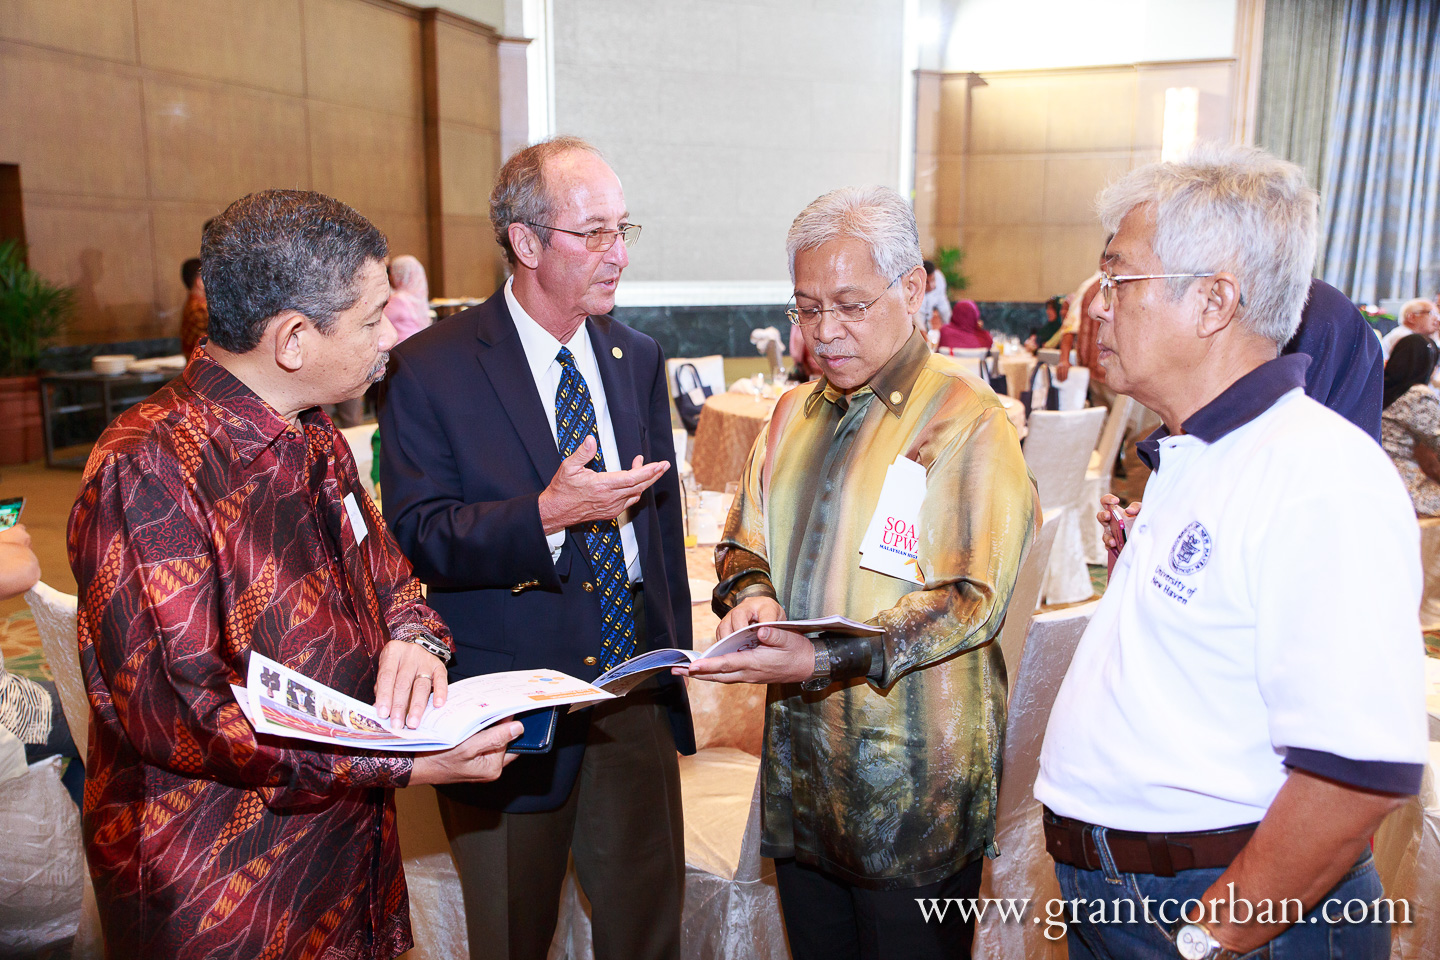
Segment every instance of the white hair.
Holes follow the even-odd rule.
[[[812,250],[835,240],[854,239],[867,243],[878,272],[890,280],[923,263],[915,216],[909,204],[894,190],[882,186],[841,188],[820,196],[801,211],[792,224],[787,237],[787,250],[791,280],[795,280],[795,260],[797,252]]]
[[[1306,182],[1301,168],[1254,147],[1201,145],[1182,161],[1151,164],[1134,170],[1101,192],[1097,204],[1104,229],[1113,234],[1127,214],[1141,205],[1150,206],[1155,226],[1151,245],[1165,273],[1231,272],[1239,281],[1241,308],[1236,319],[1253,333],[1284,345],[1299,325],[1316,255],[1318,194]],[[1173,279],[1169,281],[1172,297],[1179,299],[1195,280]]]
[[[1430,300],[1423,298],[1416,298],[1408,301],[1404,304],[1400,312],[1400,319],[1402,323],[1413,313],[1422,312],[1427,312],[1436,309],[1436,303]]]

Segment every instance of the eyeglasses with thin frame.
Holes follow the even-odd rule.
[[[819,322],[825,313],[834,313],[837,319],[850,323],[862,322],[866,317],[867,310],[884,297],[895,283],[909,271],[905,271],[895,277],[880,295],[866,303],[839,303],[830,308],[792,306],[787,308],[786,315],[789,320],[802,326],[809,326]],[[791,302],[795,299],[792,295]]]
[[[550,230],[567,234],[585,239],[586,249],[592,252],[607,251],[613,247],[617,239],[623,238],[626,248],[633,246],[641,232],[641,226],[636,224],[624,224],[617,229],[597,228],[587,231],[577,231],[526,221],[524,222],[535,228]]]
[[[1214,272],[1194,273],[1174,273],[1166,274],[1113,276],[1101,271],[1099,294],[1101,298],[1103,307],[1107,311],[1113,308],[1114,300],[1114,291],[1119,284],[1127,282],[1157,279],[1186,278],[1207,278],[1215,276]]]

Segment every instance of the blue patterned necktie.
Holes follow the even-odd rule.
[[[633,602],[618,524],[615,519],[583,523],[573,527],[585,544],[600,595],[602,612],[600,667],[607,670],[632,656],[637,642]],[[587,436],[596,436],[596,456],[587,465],[598,472],[605,471],[604,454],[600,446],[594,407],[585,381],[577,369],[573,353],[563,346],[557,356],[563,370],[555,397],[556,431],[560,455],[567,458],[579,448]]]

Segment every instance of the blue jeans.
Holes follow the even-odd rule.
[[[1200,897],[1223,872],[1222,868],[1186,870],[1168,878],[1147,874],[1120,873],[1112,869],[1090,871],[1058,863],[1055,870],[1065,904],[1066,933],[1070,960],[1175,960],[1179,956],[1172,937],[1184,901]],[[1368,851],[1303,919],[1245,957],[1268,960],[1384,960],[1389,957],[1391,908],[1397,921],[1406,921],[1413,906],[1398,902],[1387,908],[1371,855]],[[1271,916],[1293,921],[1300,912],[1298,902],[1271,905]],[[1236,902],[1237,919],[1245,921],[1245,903]],[[1218,917],[1228,921],[1228,904],[1220,903]],[[1101,843],[1103,860],[1110,862],[1108,849]],[[1212,906],[1202,905],[1209,917]],[[1252,904],[1259,911],[1263,903]]]

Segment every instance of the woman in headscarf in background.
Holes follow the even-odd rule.
[[[1440,356],[1440,348],[1425,334],[1413,333],[1396,342],[1384,369],[1383,410],[1381,419],[1382,445],[1393,461],[1410,495],[1417,514],[1423,516],[1440,516],[1440,416],[1440,400],[1429,384]]]
[[[954,303],[950,321],[939,328],[939,347],[950,348],[989,349],[993,342],[991,334],[980,326],[980,314],[978,306],[974,301],[961,300]]]
[[[389,267],[389,280],[392,292],[384,312],[396,330],[397,344],[432,323],[428,302],[428,283],[425,271],[419,260],[411,255],[401,255],[394,258]]]

